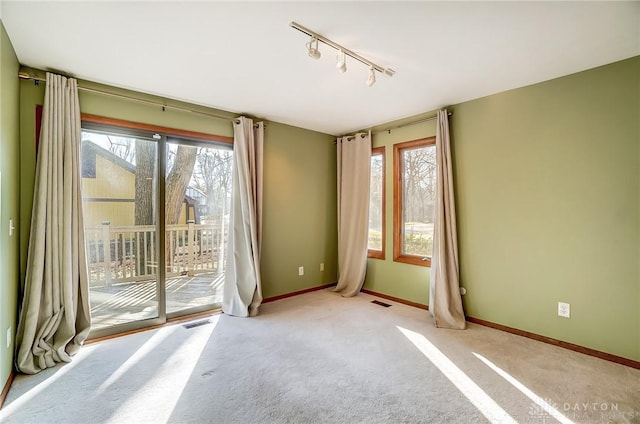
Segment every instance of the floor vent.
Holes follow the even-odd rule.
[[[212,323],[212,321],[208,319],[204,320],[203,320],[186,324],[183,325],[184,328],[189,329],[200,326]]]
[[[382,302],[378,300],[374,300],[370,302],[384,307],[389,307],[393,305]]]

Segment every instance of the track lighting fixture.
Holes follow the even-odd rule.
[[[318,40],[315,36],[311,36],[311,40],[307,44],[306,43],[308,56],[312,58],[318,60],[321,56],[321,54],[318,48]],[[315,47],[314,45],[315,42]]]
[[[343,50],[339,50],[339,52],[337,56],[337,59],[336,68],[342,73],[346,72],[347,68],[346,63],[346,56]]]
[[[369,72],[369,77],[367,81],[366,82],[367,86],[371,87],[376,81],[375,72],[373,66],[371,66]]]
[[[383,67],[372,62],[344,47],[323,36],[300,25],[295,22],[290,22],[290,26],[299,31],[311,37],[311,40],[306,44],[307,50],[307,54],[314,59],[318,59],[322,56],[318,48],[319,41],[339,51],[338,52],[336,66],[339,71],[344,73],[347,69],[346,62],[346,55],[368,66],[369,68],[369,76],[366,83],[370,88],[376,81],[376,71],[387,76],[393,76],[395,72],[392,68]]]

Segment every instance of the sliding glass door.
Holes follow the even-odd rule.
[[[170,139],[167,148],[165,196],[166,226],[165,235],[166,281],[166,309],[169,316],[186,311],[198,311],[222,302],[222,286],[224,278],[224,271],[231,189],[231,172],[232,150],[228,148]]]
[[[158,148],[156,140],[133,135],[126,136],[100,131],[82,130],[82,185],[86,248],[88,263],[91,309],[93,328],[97,329],[159,317],[158,274],[158,226],[156,202]]]
[[[92,337],[99,336],[161,323],[174,316],[215,308],[222,302],[222,291],[231,189],[231,171],[232,151],[231,144],[217,143],[128,128],[83,122],[82,140],[82,186],[92,321]]]

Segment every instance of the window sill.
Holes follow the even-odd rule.
[[[421,266],[426,267],[431,267],[431,258],[424,260],[422,256],[408,255],[399,255],[394,257],[394,261],[409,264]]]
[[[385,258],[385,253],[384,251],[374,250],[368,250],[368,254],[367,257],[371,259],[379,259],[384,260]]]

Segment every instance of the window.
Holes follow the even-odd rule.
[[[435,137],[401,143],[394,145],[394,261],[426,266],[430,266],[433,240],[433,218],[436,183]]]
[[[372,148],[371,163],[370,196],[369,229],[368,238],[368,258],[385,259],[385,197],[384,193],[385,179],[385,146]]]

